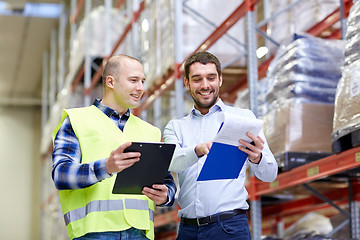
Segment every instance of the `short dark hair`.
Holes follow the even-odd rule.
[[[217,71],[219,76],[221,75],[221,66],[220,62],[217,57],[209,52],[197,52],[195,53],[186,59],[184,66],[185,76],[188,80],[189,79],[189,75],[190,67],[191,65],[197,62],[199,62],[203,64],[211,63],[215,64],[216,68]]]

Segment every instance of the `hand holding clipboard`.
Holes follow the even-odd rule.
[[[133,142],[129,147],[124,150],[124,152],[141,152],[140,161],[136,162],[130,167],[125,169],[117,174],[112,193],[117,194],[142,194],[143,187],[147,187],[151,188],[154,184],[163,184],[175,149],[175,144],[140,142]]]
[[[263,125],[263,121],[259,119],[238,116],[230,113],[222,113],[221,118],[222,124],[214,140],[202,169],[197,180],[202,181],[225,179],[234,179],[238,178],[240,172],[248,156],[246,152],[239,150],[238,146],[240,145],[239,138],[250,144],[253,140],[246,133],[250,132],[254,135],[258,135]]]

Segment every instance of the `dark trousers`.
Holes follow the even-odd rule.
[[[251,240],[250,230],[249,232],[248,218],[246,214],[240,214],[242,215],[237,215],[229,219],[215,222],[207,225],[201,226],[185,224],[181,221],[180,225],[177,240]]]

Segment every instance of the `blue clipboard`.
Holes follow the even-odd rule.
[[[238,178],[241,170],[247,158],[247,154],[243,151],[239,150],[237,146],[214,142],[211,148],[201,171],[198,177],[197,181],[219,180],[228,179],[234,179]]]

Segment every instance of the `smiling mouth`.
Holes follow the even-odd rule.
[[[200,92],[198,93],[202,96],[208,96],[214,91],[208,91],[204,92]]]
[[[131,94],[132,97],[136,99],[140,99],[141,96],[137,94]]]

